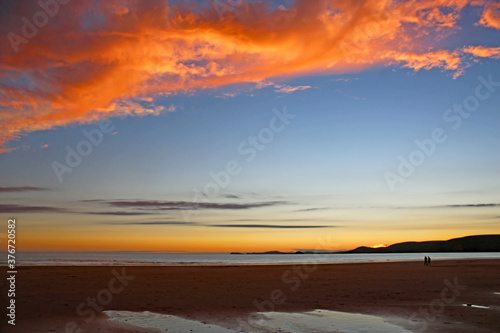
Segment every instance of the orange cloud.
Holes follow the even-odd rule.
[[[411,68],[417,71],[421,69],[429,69],[437,67],[455,71],[454,76],[455,77],[463,73],[461,66],[462,62],[459,51],[452,52],[444,50],[424,53],[413,53],[391,52],[389,54],[389,58],[393,59],[398,62],[402,62],[406,63],[403,67]]]
[[[500,29],[500,3],[491,3],[491,4],[487,6],[484,10],[480,21],[478,22],[482,25],[493,28]]]
[[[474,46],[471,46],[464,48],[463,52],[469,53],[476,57],[482,57],[489,58],[500,59],[500,47],[493,47]]]
[[[231,7],[222,17],[208,4],[167,5],[161,0],[144,1],[132,0],[99,2],[87,0],[61,5],[46,15],[35,1],[17,1],[10,4],[3,15],[0,33],[8,37],[0,40],[0,152],[12,150],[5,144],[25,133],[75,123],[93,122],[106,117],[125,114],[138,115],[158,114],[176,109],[155,105],[156,97],[249,81],[265,87],[266,79],[308,73],[343,73],[377,65],[399,65],[417,70],[436,68],[453,71],[457,77],[463,71],[462,52],[436,48],[436,42],[458,29],[457,23],[461,10],[467,5],[482,4],[476,0],[428,0],[403,2],[391,0],[373,0],[355,1],[341,0],[295,1],[292,6],[272,9],[266,3],[250,2]],[[492,24],[493,10],[491,5],[484,11],[482,21]],[[30,23],[36,32],[29,30]]]

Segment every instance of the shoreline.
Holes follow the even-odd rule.
[[[261,266],[265,267],[270,266],[284,266],[307,265],[336,265],[359,264],[371,264],[394,263],[408,263],[423,262],[423,259],[411,259],[409,260],[362,261],[350,262],[297,262],[275,263],[215,263],[211,264],[203,263],[198,264],[196,263],[164,264],[163,263],[155,264],[150,263],[144,264],[128,264],[105,264],[99,265],[79,264],[75,265],[67,264],[62,264],[58,265],[52,264],[47,265],[41,264],[31,264],[25,265],[21,264],[17,264],[16,267],[28,268],[31,267],[96,267],[170,267],[224,267],[257,266]],[[489,258],[464,258],[442,259],[432,259],[432,264],[450,261],[450,262],[465,261],[497,260],[500,262],[500,258],[496,257]]]
[[[312,254],[309,260],[302,261],[278,262],[202,262],[195,262],[191,261],[181,262],[170,262],[166,263],[160,262],[156,263],[150,262],[145,263],[137,262],[121,262],[108,264],[106,263],[101,264],[89,263],[91,264],[83,263],[87,260],[81,260],[82,264],[52,263],[47,264],[39,263],[33,263],[27,264],[17,263],[16,267],[116,267],[120,266],[141,267],[183,267],[187,266],[202,267],[225,266],[273,266],[313,264],[322,265],[350,264],[379,263],[390,263],[413,262],[423,262],[423,258],[410,258],[391,260],[346,261],[327,262],[315,260],[316,256],[320,258],[324,255],[320,254],[318,255]],[[500,260],[500,253],[496,252],[491,252],[498,255],[489,257],[478,257],[472,258],[468,257],[448,258],[433,258],[432,262],[471,260]],[[6,261],[0,261],[0,265],[6,265]],[[370,254],[361,255],[369,255],[380,256],[381,254]],[[429,253],[422,253],[422,255],[429,255]],[[346,254],[355,256],[360,254]],[[480,252],[483,253],[491,253],[489,252]],[[385,254],[390,256],[391,254]],[[70,262],[73,260],[67,260]]]
[[[468,332],[493,333],[500,324],[500,295],[493,294],[500,291],[500,259],[462,259],[458,260],[435,260],[432,266],[424,266],[422,262],[414,261],[392,262],[368,262],[250,265],[226,265],[126,266],[18,266],[16,301],[18,305],[16,327],[8,327],[7,332],[34,332],[33,327],[39,328],[36,332],[63,331],[69,321],[88,331],[115,332],[118,324],[108,322],[102,310],[149,312],[173,315],[214,324],[223,322],[234,323],[237,318],[247,318],[253,313],[263,310],[286,312],[301,312],[319,309],[381,316],[396,324],[411,330],[423,326],[418,321],[410,322],[410,318],[427,320],[429,328],[425,332]],[[443,302],[441,293],[450,283],[466,289],[458,288],[452,302]],[[487,309],[464,307],[464,303],[491,306]],[[138,327],[120,327],[119,332],[138,332]],[[88,304],[88,298],[96,300],[98,311]],[[440,302],[444,304],[442,311],[430,311]],[[422,317],[420,308],[427,311],[429,318]],[[449,301],[454,294],[447,293],[445,301]],[[2,290],[7,286],[2,282]]]

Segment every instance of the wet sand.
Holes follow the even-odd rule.
[[[180,266],[172,267],[130,266],[18,267],[16,287],[16,326],[7,325],[6,315],[2,315],[1,332],[144,332],[135,326],[110,322],[102,310],[151,312],[174,315],[211,324],[224,324],[235,327],[253,316],[254,312],[265,311],[299,312],[320,309],[375,315],[388,318],[390,322],[416,332],[497,332],[500,327],[500,293],[500,273],[500,260],[454,260],[450,261],[435,261],[432,267],[425,267],[422,262],[303,265],[243,266]],[[4,278],[1,285],[3,296],[8,292]],[[485,306],[490,308],[469,307],[462,304]],[[2,308],[8,305],[2,295]]]

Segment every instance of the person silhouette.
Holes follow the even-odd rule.
[[[431,259],[429,256],[427,259],[427,264],[430,265],[431,265]]]
[[[428,266],[427,265],[428,260],[427,262],[427,256],[425,256],[424,259],[424,266]]]

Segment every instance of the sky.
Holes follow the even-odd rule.
[[[0,220],[16,219],[18,249],[24,251],[140,251],[213,252],[311,249],[340,250],[406,241],[442,240],[476,234],[498,234],[500,219],[500,3],[496,1],[462,0],[396,1],[392,0],[244,1],[44,1],[0,1]],[[7,227],[0,231],[3,245],[7,238]]]

